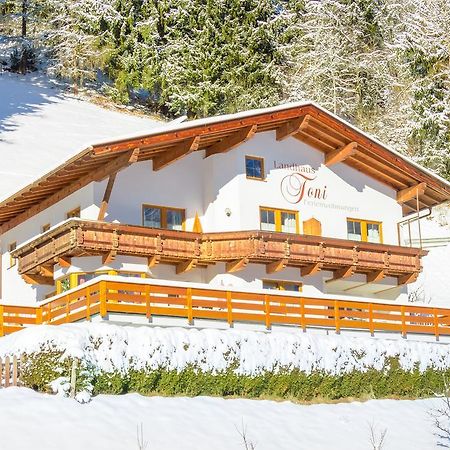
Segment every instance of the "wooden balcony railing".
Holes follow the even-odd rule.
[[[274,272],[287,266],[300,268],[303,276],[315,273],[319,270],[332,270],[336,278],[348,276],[355,272],[366,274],[368,282],[377,281],[386,276],[397,277],[400,285],[414,280],[421,269],[420,257],[427,253],[420,249],[322,237],[271,232],[251,231],[212,233],[200,233],[166,230],[120,224],[81,220],[70,220],[16,249],[13,254],[18,260],[19,273],[35,277],[38,282],[46,276],[52,281],[50,275],[54,264],[64,258],[64,261],[73,256],[102,255],[107,261],[120,254],[146,257],[156,262],[164,262],[178,265],[181,271],[189,270],[193,267],[219,262],[227,263],[226,270],[231,272],[242,268],[249,263],[257,263],[266,264],[268,273]]]
[[[356,301],[334,298],[313,298],[297,294],[287,295],[271,291],[254,293],[235,290],[216,289],[187,283],[177,286],[167,283],[140,279],[124,281],[122,277],[101,276],[64,294],[56,296],[38,307],[1,307],[0,322],[0,334],[6,334],[34,324],[49,324],[53,325],[91,319],[96,313],[107,320],[109,314],[118,313],[145,316],[150,322],[154,316],[186,318],[186,324],[195,323],[196,319],[208,319],[227,323],[231,326],[238,322],[261,324],[269,329],[273,325],[288,325],[304,329],[311,327],[323,327],[339,332],[346,329],[366,331],[372,334],[379,331],[398,333],[405,337],[410,332],[438,336],[450,334],[450,308],[444,308],[387,302]]]

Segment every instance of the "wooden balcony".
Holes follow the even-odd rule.
[[[397,278],[399,285],[414,281],[421,269],[420,259],[426,252],[420,249],[322,237],[270,232],[250,231],[215,233],[199,233],[156,229],[139,226],[74,219],[66,222],[26,243],[14,251],[12,255],[18,259],[18,269],[26,281],[37,284],[53,284],[53,267],[57,262],[62,266],[68,266],[72,257],[101,255],[105,265],[119,255],[129,255],[148,258],[149,267],[160,262],[177,265],[177,274],[197,267],[224,261],[228,273],[243,269],[249,263],[265,264],[267,273],[277,272],[285,267],[297,267],[301,276],[312,275],[321,270],[333,271],[333,279],[345,278],[355,273],[365,274],[368,282],[376,282],[387,276]]]

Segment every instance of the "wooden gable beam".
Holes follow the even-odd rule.
[[[426,187],[427,186],[425,182],[420,183],[398,191],[397,196],[397,202],[400,203],[404,203],[416,197],[424,194]]]
[[[283,259],[275,261],[271,263],[266,265],[266,273],[269,274],[277,272],[283,269],[287,266],[288,262],[288,259],[284,258]]]
[[[51,278],[53,279],[53,266],[43,265],[41,266],[39,266],[39,271],[41,276]]]
[[[257,125],[253,125],[238,130],[229,136],[224,138],[224,139],[206,149],[205,159],[206,158],[213,155],[219,153],[223,153],[227,152],[250,139],[256,133],[257,129]]]
[[[373,271],[367,274],[366,277],[367,283],[374,283],[379,281],[385,278],[386,274],[384,270],[380,270],[376,271]]]
[[[118,156],[108,163],[104,164],[96,170],[92,171],[78,180],[60,189],[56,192],[5,223],[0,228],[0,234],[5,232],[13,228],[26,220],[51,206],[92,182],[102,180],[113,173],[115,173],[132,163],[137,161],[139,153],[139,149],[133,149]]]
[[[200,141],[200,136],[195,136],[195,137],[181,141],[177,146],[172,149],[163,152],[157,156],[153,157],[153,170],[157,171],[180,159],[185,156],[198,149]]]
[[[196,267],[198,260],[196,259],[189,259],[191,260],[184,261],[180,263],[176,266],[176,274],[181,274],[187,272]]]
[[[298,133],[303,130],[307,127],[311,117],[310,115],[304,115],[306,116],[299,117],[286,122],[276,129],[276,140],[279,141],[283,140]]]
[[[239,271],[245,268],[249,262],[248,258],[241,258],[243,259],[235,260],[226,263],[226,272],[231,273]]]
[[[301,276],[304,277],[317,274],[317,273],[322,269],[323,265],[322,263],[313,263],[301,268]]]
[[[340,148],[326,154],[325,159],[325,166],[329,167],[335,164],[343,161],[354,154],[355,154],[358,144],[355,142],[350,142],[350,143]]]

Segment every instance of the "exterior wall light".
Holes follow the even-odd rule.
[[[229,217],[231,216],[232,212],[230,208],[226,208],[225,211],[226,216]]]

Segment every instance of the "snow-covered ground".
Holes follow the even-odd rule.
[[[19,450],[77,450],[81,449],[138,450],[137,427],[141,425],[148,450],[229,450],[245,448],[239,433],[245,426],[248,439],[255,445],[256,450],[356,450],[373,449],[370,443],[370,425],[374,427],[376,438],[385,428],[387,432],[383,450],[426,450],[438,448],[431,412],[441,406],[442,399],[430,399],[410,401],[382,400],[334,404],[300,405],[289,402],[277,402],[262,400],[224,399],[207,397],[185,398],[144,397],[137,394],[118,396],[100,395],[87,404],[80,404],[71,399],[37,393],[25,388],[9,388],[0,390],[0,421],[2,432],[1,448]]]
[[[80,99],[66,93],[45,76],[33,73],[23,76],[0,71],[0,201],[36,179],[81,150],[92,142],[129,133],[144,132],[161,125],[159,121],[122,112],[110,110]]]

